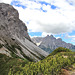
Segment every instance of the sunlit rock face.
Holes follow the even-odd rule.
[[[13,36],[16,35],[18,38],[27,38],[28,40],[30,40],[30,38],[27,32],[27,28],[26,25],[19,19],[19,14],[18,14],[18,11],[15,9],[13,7],[7,4],[2,3],[0,4],[0,33],[2,33],[2,34],[0,34],[0,35],[3,35],[4,36],[6,34],[7,36]],[[4,34],[3,34],[4,33]]]
[[[7,50],[8,54],[8,55],[12,56],[9,54],[13,53],[22,58],[26,58],[30,60],[36,61],[40,61],[39,60],[43,58],[41,57],[45,57],[49,54],[47,53],[41,49],[39,48],[31,42],[31,40],[28,34],[26,25],[19,19],[19,15],[17,10],[13,8],[14,7],[8,4],[0,3],[0,44],[7,49],[9,50]],[[2,51],[1,52],[2,54]],[[4,52],[3,53],[4,55]]]

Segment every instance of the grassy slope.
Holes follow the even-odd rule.
[[[75,52],[71,52],[71,51],[65,48],[59,47],[61,48],[58,48],[54,51],[47,57],[41,61],[37,62],[38,63],[31,62],[27,63],[29,62],[27,60],[23,60],[19,58],[10,58],[5,55],[0,54],[0,66],[1,64],[0,69],[0,74],[3,75],[14,75],[12,74],[17,75],[59,75],[60,74],[61,75],[61,70],[63,69],[67,69],[72,66],[75,62]]]

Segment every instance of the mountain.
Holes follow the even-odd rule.
[[[31,40],[31,39],[28,34],[26,25],[19,19],[19,15],[16,9],[15,9],[11,6],[7,4],[1,3],[0,4],[0,75],[67,75],[72,74],[70,75],[75,75],[75,52],[70,51],[69,49],[60,47],[56,49],[50,54],[48,56],[48,53],[47,53],[35,45]],[[52,39],[56,39],[52,36],[46,36],[49,37]],[[40,41],[40,39],[41,39],[41,40],[40,44],[42,41],[42,38],[40,38],[38,41]],[[39,62],[36,62],[37,61]]]
[[[8,4],[0,3],[0,52],[1,54],[5,54],[10,57],[18,57],[29,60],[30,61],[38,61],[42,59],[48,55],[48,53],[47,53],[38,47],[34,44],[33,43],[31,40],[31,39],[28,34],[26,25],[19,19],[19,15],[17,10],[13,8],[14,7]]]
[[[75,50],[75,45],[73,45],[69,43],[67,43],[61,40],[63,39],[59,38],[57,39],[52,35],[48,36],[50,35],[45,36],[47,37],[34,37],[33,36],[32,41],[37,44],[37,46],[49,53],[50,53],[57,48],[60,47],[69,48],[67,49]]]

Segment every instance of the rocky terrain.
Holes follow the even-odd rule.
[[[28,34],[26,25],[19,19],[19,15],[17,10],[13,8],[14,7],[8,4],[0,3],[0,53],[5,54],[11,57],[17,56],[23,58],[25,58],[32,61],[38,61],[42,59],[48,55],[48,53],[47,53],[32,43],[30,38]]]
[[[56,39],[53,35],[49,36],[48,34],[46,37],[33,37],[32,40],[35,44],[36,43],[38,47],[39,47],[47,52],[51,53],[53,50],[59,47],[62,47],[67,48],[73,50],[75,50],[75,45],[73,45],[69,43],[67,43],[61,40],[63,39],[60,38]]]

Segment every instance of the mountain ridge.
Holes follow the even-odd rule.
[[[51,53],[52,51],[59,47],[62,47],[67,48],[73,50],[75,50],[75,45],[72,45],[74,44],[64,42],[61,38],[56,39],[58,38],[56,38],[52,35],[49,36],[48,34],[46,37],[34,37],[33,36],[32,41],[37,44],[39,43],[38,47],[39,47],[47,52]]]

